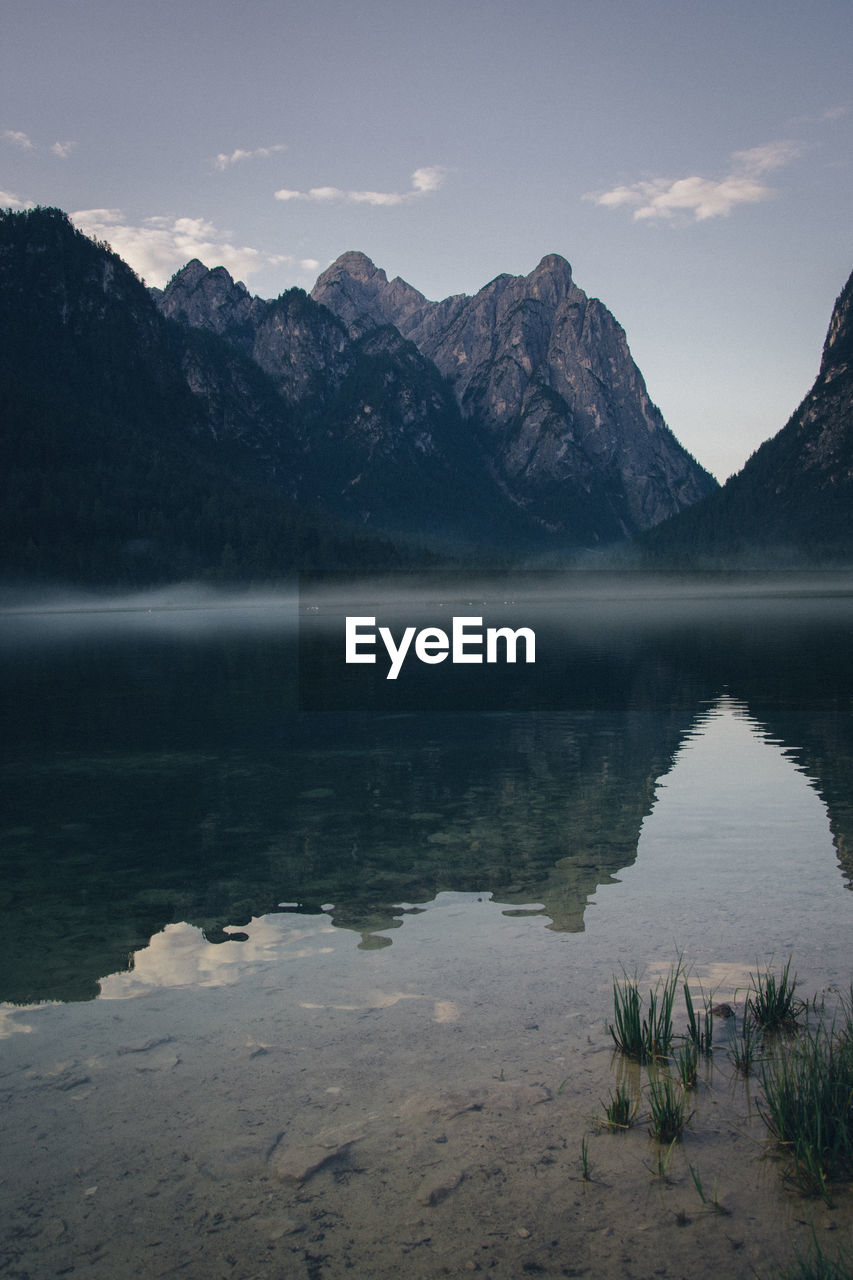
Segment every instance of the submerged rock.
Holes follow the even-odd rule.
[[[269,1166],[273,1173],[280,1181],[300,1184],[306,1182],[326,1164],[345,1155],[353,1144],[362,1140],[366,1132],[367,1122],[363,1121],[321,1131],[312,1141],[289,1146],[285,1134],[269,1156]]]
[[[466,1177],[466,1171],[450,1169],[436,1175],[434,1170],[431,1177],[425,1181],[420,1190],[418,1197],[420,1203],[429,1207],[435,1206],[443,1201],[459,1187]]]

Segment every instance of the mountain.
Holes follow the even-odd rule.
[[[492,479],[512,501],[551,534],[588,546],[614,542],[654,525],[713,491],[717,484],[679,444],[648,397],[644,381],[631,356],[623,330],[600,300],[590,298],[574,284],[570,264],[556,253],[546,256],[529,276],[500,275],[471,298],[461,294],[433,303],[400,278],[391,280],[363,254],[348,251],[320,276],[310,296],[333,311],[356,337],[390,322],[428,358],[452,387],[464,421],[486,455]]]
[[[472,299],[461,295],[435,304],[400,279],[392,281],[363,254],[350,251],[320,276],[310,298],[295,289],[270,302],[253,297],[223,269],[191,262],[154,296],[163,314],[185,325],[212,331],[236,345],[276,381],[280,394],[301,413],[304,462],[299,491],[302,499],[331,514],[372,523],[395,534],[508,548],[525,554],[608,545],[650,526],[710,491],[716,484],[680,447],[651,403],[620,328],[607,310],[574,286],[568,262],[552,254],[528,277],[501,276]]]
[[[139,583],[201,575],[268,579],[303,568],[400,565],[388,543],[331,523],[289,499],[297,450],[286,405],[258,364],[215,335],[171,324],[160,315],[145,286],[118,256],[76,231],[65,214],[55,208],[0,215],[0,570],[5,578],[36,578],[91,583]]]
[[[295,288],[270,301],[253,297],[221,267],[210,270],[195,259],[173,277],[164,291],[151,291],[162,314],[191,334],[207,333],[226,343],[261,370],[289,411],[292,462],[289,492],[294,499],[333,520],[347,520],[410,542],[427,542],[477,555],[493,547],[520,548],[535,545],[537,529],[487,478],[485,458],[464,429],[454,395],[434,365],[390,323],[353,337],[333,313]],[[185,370],[197,395],[208,396],[204,382],[187,366]]]
[[[271,578],[303,568],[350,568],[432,563],[438,557],[456,564],[569,558],[581,550],[612,545],[652,525],[712,488],[714,483],[680,447],[649,400],[620,328],[606,309],[574,286],[568,262],[552,254],[527,277],[501,276],[476,295],[431,303],[404,281],[391,281],[362,254],[346,254],[319,278],[313,297],[295,288],[270,301],[254,297],[223,268],[191,261],[161,290],[149,290],[109,247],[83,236],[60,209],[0,213],[0,573],[90,582],[140,582],[188,576]]]
[[[853,273],[835,302],[815,383],[787,424],[749,458],[743,468],[714,494],[643,536],[638,543],[650,560],[750,565],[848,562],[853,554]]]

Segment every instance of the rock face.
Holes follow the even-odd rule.
[[[817,486],[840,495],[841,503],[836,502],[841,520],[849,519],[853,506],[853,377],[853,272],[835,304],[823,350],[820,370],[814,386],[792,419],[793,434],[796,438],[798,455],[805,474]]]
[[[296,415],[304,453],[295,496],[334,515],[413,536],[515,547],[522,551],[604,546],[653,526],[716,488],[716,483],[680,446],[649,398],[620,326],[602,304],[575,286],[568,262],[549,254],[528,277],[499,276],[473,297],[459,295],[434,303],[400,278],[391,280],[361,252],[347,252],[320,276],[310,297],[294,289],[269,302],[253,297],[221,267],[210,270],[194,259],[154,296],[162,313],[185,326],[210,331],[230,342],[267,374]]]
[[[848,561],[853,551],[853,274],[835,302],[823,351],[819,373],[812,387],[785,427],[758,449],[720,491],[648,534],[643,543],[655,557],[675,557],[687,561],[703,560],[762,565]]]
[[[280,394],[293,404],[320,388],[333,389],[351,364],[344,356],[350,344],[345,327],[331,315],[313,306],[302,290],[291,289],[270,302],[250,295],[242,282],[235,282],[224,267],[209,269],[195,258],[173,277],[165,291],[153,291],[160,313],[186,326],[207,330],[227,339],[274,379]]]
[[[607,542],[650,527],[714,490],[717,484],[680,446],[649,399],[641,374],[631,358],[624,332],[606,308],[575,285],[569,264],[559,255],[547,255],[528,277],[499,276],[473,297],[459,295],[433,303],[399,278],[392,281],[361,253],[345,253],[320,276],[311,295],[345,322],[351,334],[364,334],[373,326],[390,323],[415,344],[451,384],[464,419],[486,450],[491,474],[503,491],[546,529]]]
[[[339,318],[296,288],[269,302],[253,297],[221,267],[210,270],[195,260],[175,275],[164,291],[152,291],[160,311],[187,334],[184,367],[192,389],[208,404],[220,404],[223,373],[230,388],[242,361],[249,360],[260,370],[290,412],[277,456],[286,458],[287,493],[296,501],[335,520],[341,519],[398,537],[438,545],[527,545],[535,532],[488,479],[481,452],[463,428],[453,393],[432,363],[391,324],[365,326],[364,332],[353,336]],[[240,357],[230,363],[227,354],[204,365],[209,381],[194,367],[192,334],[212,334]],[[262,427],[269,418],[256,396],[253,411]],[[276,462],[276,455],[268,448],[270,463]]]
[[[162,290],[147,290],[121,258],[79,233],[60,209],[0,214],[0,476],[0,566],[8,573],[92,581],[140,581],[208,573],[258,578],[309,568],[432,562],[436,555],[456,563],[563,562],[577,551],[617,543],[676,510],[713,483],[679,447],[651,405],[618,326],[606,310],[577,289],[564,259],[547,257],[529,277],[501,276],[473,298],[460,296],[434,304],[400,279],[391,281],[362,254],[346,254],[318,280],[315,299],[295,288],[270,301],[254,297],[221,266],[211,270],[194,259]]]

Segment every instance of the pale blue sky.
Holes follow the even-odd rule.
[[[550,251],[569,258],[579,287],[602,299],[622,324],[652,396],[681,441],[722,480],[783,424],[814,379],[832,306],[852,267],[851,183],[853,5],[849,1],[695,0],[313,0],[183,0],[4,0],[0,57],[0,205],[55,204],[69,211],[81,228],[108,240],[151,284],[161,284],[191,256],[226,267],[264,297],[297,283],[309,289],[320,270],[346,249],[359,249],[433,298],[477,290],[500,272],[527,273]]]

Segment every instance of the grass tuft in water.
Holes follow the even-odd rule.
[[[689,1040],[679,1048],[676,1058],[676,1066],[680,1082],[684,1089],[694,1088],[697,1084],[698,1070],[699,1050],[695,1042]]]
[[[673,1006],[682,965],[680,959],[665,980],[649,992],[648,1015],[643,1014],[643,1004],[638,981],[624,975],[621,982],[614,979],[613,986],[614,1010],[614,1022],[609,1025],[610,1033],[618,1050],[642,1063],[658,1061],[669,1056],[673,1037]]]
[[[657,1166],[654,1170],[650,1165],[646,1164],[654,1176],[656,1176],[663,1182],[670,1183],[669,1170],[672,1154],[677,1139],[673,1139],[666,1147],[661,1146],[658,1150],[657,1157]]]
[[[699,1053],[708,1056],[712,1053],[713,1021],[713,1013],[710,1003],[706,998],[701,1016],[696,1012],[688,983],[684,981],[683,990],[688,1020],[688,1039],[696,1048]]]
[[[714,1176],[713,1190],[710,1199],[708,1197],[703,1186],[699,1170],[693,1164],[688,1164],[691,1177],[702,1202],[705,1205],[713,1211],[722,1215],[727,1215],[731,1212],[719,1203],[718,1195],[717,1178]]]
[[[759,1057],[761,1050],[761,1045],[755,1024],[751,1019],[745,1018],[739,1030],[733,1020],[729,1027],[728,1034],[728,1054],[735,1068],[745,1076],[749,1074]]]
[[[751,992],[746,1001],[747,1013],[761,1030],[790,1029],[796,1025],[806,1006],[796,996],[797,979],[790,977],[791,956],[788,961],[779,979],[768,969],[762,974],[750,976]]]
[[[651,1127],[650,1132],[661,1143],[671,1144],[680,1139],[685,1125],[689,1122],[690,1116],[685,1117],[685,1093],[682,1087],[666,1074],[649,1077],[649,1098]]]
[[[789,1149],[794,1163],[794,1180],[803,1193],[820,1195],[829,1200],[829,1179],[853,1173],[853,1000],[853,995],[844,1012],[844,1023],[840,1029],[820,1023],[804,1028],[780,1045],[762,1064],[761,1075],[765,1101],[759,1107],[762,1118],[775,1138]]]
[[[618,1084],[615,1091],[611,1090],[609,1102],[604,1104],[606,1124],[610,1129],[623,1130],[630,1128],[636,1115],[638,1103],[624,1084]]]
[[[841,1250],[835,1259],[830,1259],[823,1253],[815,1231],[812,1226],[813,1244],[807,1256],[803,1256],[798,1250],[793,1264],[776,1272],[776,1280],[853,1280],[853,1265],[849,1256]]]
[[[591,1177],[589,1165],[588,1146],[588,1142],[585,1135],[581,1141],[581,1154],[582,1176],[584,1181],[591,1181]]]

